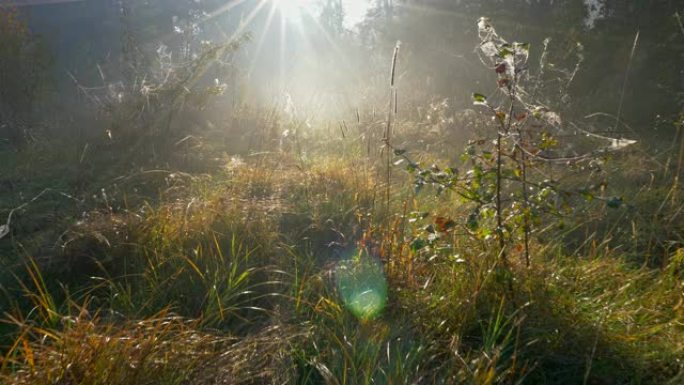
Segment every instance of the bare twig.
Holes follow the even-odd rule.
[[[387,229],[389,232],[391,225],[390,207],[391,191],[391,160],[392,156],[391,145],[391,140],[393,116],[396,112],[396,96],[395,79],[397,60],[401,43],[397,40],[394,50],[392,58],[390,71],[389,98],[387,121],[383,142],[385,143],[386,157],[386,203]],[[390,244],[388,247],[388,262],[391,258],[392,246],[391,237],[390,238]]]
[[[32,203],[36,201],[49,192],[53,192],[57,194],[80,203],[82,203],[82,201],[68,194],[48,188],[46,188],[38,194],[28,201],[14,208],[10,211],[5,224],[0,225],[0,239],[4,238],[4,237],[10,233],[11,226],[13,214],[17,211],[21,210],[25,208]]]
[[[640,31],[637,31],[634,40],[625,72],[622,87],[618,109],[616,116],[615,127],[614,125],[614,130],[616,130],[621,116],[626,88],[628,80],[628,77],[634,55],[637,47],[639,36]]]

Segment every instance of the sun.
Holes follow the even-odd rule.
[[[279,11],[284,19],[291,22],[300,22],[303,15],[315,15],[322,4],[321,0],[271,0]],[[339,5],[342,9],[344,17],[343,23],[346,28],[351,29],[364,19],[371,6],[371,0],[339,0]]]
[[[303,15],[312,13],[314,4],[314,0],[272,0],[275,6],[279,11],[284,19],[291,22],[297,22],[301,21]]]

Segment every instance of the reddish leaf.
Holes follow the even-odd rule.
[[[435,218],[435,223],[438,230],[438,231],[442,232],[446,232],[448,231],[456,225],[455,221],[446,217],[445,217],[440,216]]]

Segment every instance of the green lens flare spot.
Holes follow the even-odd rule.
[[[340,262],[335,272],[337,287],[346,308],[359,319],[364,321],[374,319],[381,314],[385,307],[387,299],[387,284],[382,265],[365,256],[360,256],[353,259]]]

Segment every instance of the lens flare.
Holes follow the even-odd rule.
[[[336,282],[339,293],[347,309],[359,319],[364,321],[374,319],[380,315],[385,308],[387,297],[387,284],[382,265],[365,254],[361,253],[351,259],[340,262],[335,271]]]

